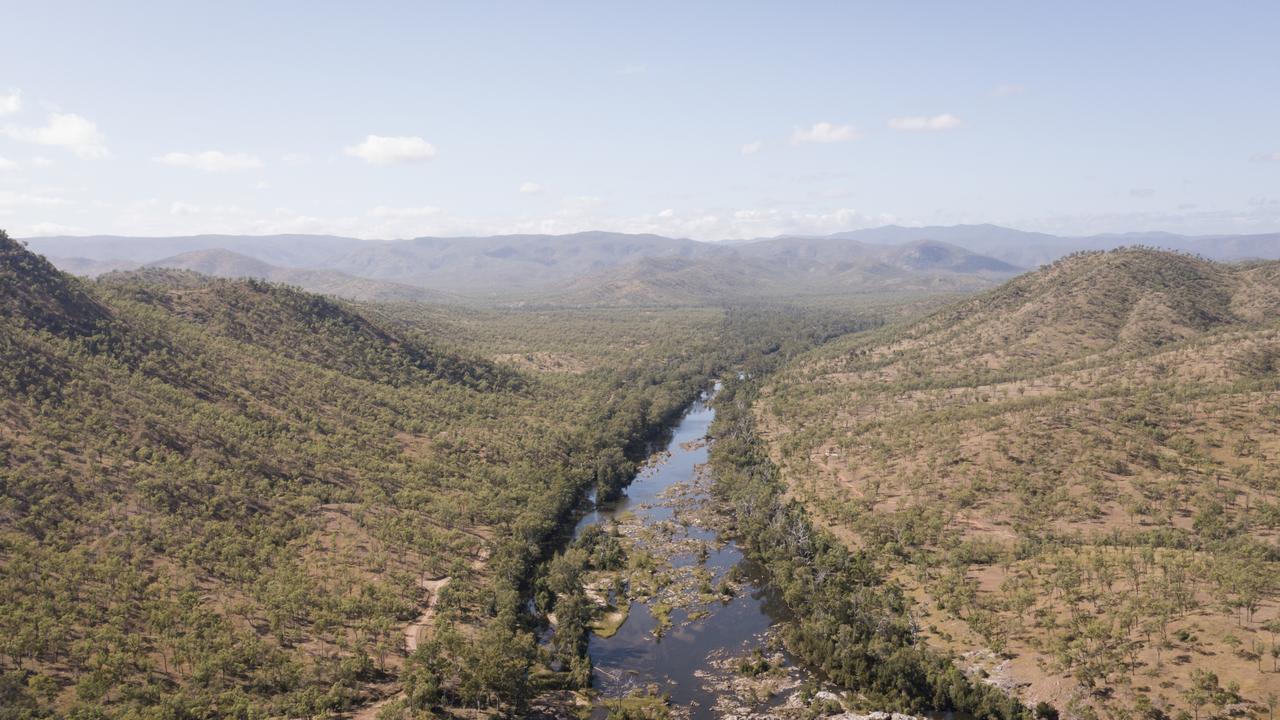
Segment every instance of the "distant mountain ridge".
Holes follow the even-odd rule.
[[[279,267],[245,255],[221,249],[191,251],[145,264],[145,268],[166,268],[188,270],[215,277],[232,279],[247,278],[258,279],[300,287],[313,292],[362,301],[383,302],[412,302],[435,303],[449,302],[457,300],[445,293],[411,285],[359,277],[339,271]]]
[[[1141,245],[1195,254],[1217,261],[1235,261],[1249,259],[1280,259],[1280,233],[1192,236],[1161,232],[1114,233],[1088,236],[1062,236],[1024,231],[988,224],[970,225],[910,227],[894,225],[839,233],[827,237],[879,244],[900,244],[927,239],[951,244],[1028,269],[1042,265],[1074,252],[1090,250],[1108,250],[1126,246]]]
[[[1280,234],[1195,237],[1161,233],[1065,237],[989,225],[923,227],[888,226],[819,236],[783,236],[739,242],[712,243],[648,234],[586,232],[563,235],[530,234],[481,237],[425,237],[403,240],[366,240],[320,235],[231,236],[226,235],[150,238],[110,236],[33,238],[30,246],[70,272],[92,275],[107,271],[160,264],[226,277],[257,277],[359,300],[449,301],[449,295],[418,294],[420,288],[488,302],[552,301],[573,303],[668,304],[820,293],[922,292],[978,289],[1075,252],[1139,244],[1192,253],[1216,260],[1280,259]]]

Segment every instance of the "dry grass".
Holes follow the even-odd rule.
[[[1280,324],[1279,264],[1231,267],[1165,253],[1125,251],[1069,259],[911,325],[835,344],[780,375],[764,392],[758,417],[794,496],[807,503],[849,542],[882,553],[914,598],[926,640],[961,654],[1028,701],[1048,700],[1072,714],[1139,712],[1149,704],[1171,713],[1186,708],[1192,669],[1211,669],[1224,685],[1238,683],[1242,709],[1265,717],[1264,697],[1280,691],[1280,674],[1271,670],[1272,635],[1262,627],[1280,613],[1277,535],[1280,510]]]

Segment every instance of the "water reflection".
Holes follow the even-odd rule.
[[[734,567],[745,582],[742,592],[722,603],[710,603],[709,614],[689,623],[687,611],[677,607],[670,613],[671,629],[658,637],[654,631],[660,625],[651,608],[652,602],[632,602],[628,621],[610,638],[593,637],[588,648],[595,668],[594,687],[606,698],[618,698],[632,690],[657,685],[674,703],[690,708],[692,718],[713,717],[710,710],[716,696],[704,688],[696,672],[707,668],[709,656],[720,651],[738,655],[757,647],[761,634],[787,615],[780,597],[765,583],[762,569],[746,559],[734,542],[721,542],[714,531],[691,524],[684,528],[687,536],[719,544],[702,559],[699,554],[681,554],[671,559],[675,568],[702,563],[716,583]],[[693,404],[674,428],[664,448],[670,457],[641,473],[628,487],[625,495],[611,506],[593,509],[579,521],[574,534],[592,524],[605,523],[623,513],[634,513],[646,526],[680,518],[672,502],[662,494],[674,485],[693,482],[697,467],[708,462],[708,447],[702,442],[715,415],[705,396]]]

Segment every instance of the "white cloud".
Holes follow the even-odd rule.
[[[1131,197],[1140,198],[1148,198],[1153,196],[1156,194],[1156,190],[1152,188],[1139,187],[1130,189],[1129,194]]]
[[[618,72],[622,75],[636,75],[645,73],[647,71],[647,67],[642,64],[628,64],[621,67]]]
[[[837,126],[827,122],[818,122],[808,129],[795,128],[790,140],[793,144],[806,143],[831,143],[851,141],[859,137],[858,131],[851,125],[843,125]]]
[[[0,155],[0,172],[7,171],[11,171],[19,169],[19,164]]]
[[[1280,151],[1265,153],[1261,153],[1254,155],[1251,159],[1255,162],[1280,162]]]
[[[538,194],[543,192],[543,187],[537,183],[530,181],[524,181],[519,188],[519,192],[523,194]]]
[[[105,158],[110,154],[105,145],[105,138],[93,122],[78,115],[67,113],[52,113],[43,127],[32,128],[26,127],[9,127],[4,129],[4,133],[15,139],[38,144],[65,148],[84,158]]]
[[[889,127],[896,130],[915,131],[932,131],[953,129],[958,127],[962,124],[959,118],[949,113],[944,113],[934,116],[912,116],[892,118],[889,122]]]
[[[11,90],[8,94],[0,95],[0,115],[14,114],[20,110],[22,105],[21,96],[20,92],[16,90]]]
[[[1025,93],[1026,89],[1023,85],[1017,84],[1001,84],[992,89],[991,94],[996,97],[1011,97],[1021,95]]]
[[[421,138],[414,136],[398,136],[394,137],[373,135],[368,135],[364,141],[356,145],[345,148],[345,154],[359,158],[371,164],[380,165],[427,161],[436,155],[436,148]]]
[[[194,215],[198,214],[202,211],[200,206],[193,204],[180,201],[175,201],[170,205],[169,214],[176,216]]]
[[[230,153],[214,150],[193,153],[179,152],[172,152],[153,158],[155,162],[171,166],[193,169],[205,172],[224,172],[259,168],[263,167],[263,162],[256,156],[250,154],[236,152]]]
[[[44,168],[53,166],[55,164],[52,159],[42,156],[36,156],[31,159],[31,164],[36,167]]]
[[[757,140],[742,145],[740,149],[741,154],[746,156],[753,155],[760,151],[763,147],[763,141]]]

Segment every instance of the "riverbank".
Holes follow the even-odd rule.
[[[853,706],[918,714],[955,712],[1002,720],[1028,720],[1033,715],[1020,701],[963,672],[951,657],[936,653],[917,642],[917,631],[904,593],[886,574],[872,553],[848,549],[828,532],[813,525],[801,506],[784,500],[784,489],[775,467],[756,437],[751,406],[757,386],[750,379],[728,383],[717,404],[721,413],[711,431],[717,442],[711,459],[715,474],[714,495],[728,507],[733,523],[732,534],[767,572],[770,580],[796,618],[784,628],[783,639],[788,650],[845,691]]]
[[[575,544],[587,533],[618,540],[626,554],[626,563],[612,569],[587,571],[581,582],[594,607],[593,633],[586,648],[593,665],[592,691],[595,718],[613,713],[631,717],[715,718],[802,718],[821,711],[844,711],[835,687],[822,684],[784,652],[779,625],[788,619],[785,604],[769,585],[760,567],[746,558],[735,542],[724,534],[727,517],[712,496],[708,431],[716,416],[709,394],[693,404],[674,427],[668,442],[644,463],[623,496],[614,503],[596,506],[577,523]],[[580,696],[558,695],[561,712],[583,714]],[[548,647],[555,646],[554,634],[545,639]]]

